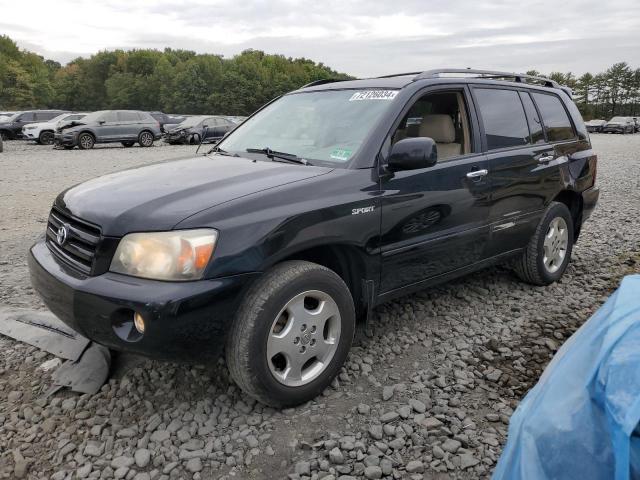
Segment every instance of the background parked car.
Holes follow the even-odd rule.
[[[70,149],[76,146],[82,149],[91,149],[97,143],[114,143],[119,142],[126,147],[130,147],[137,143],[144,147],[149,147],[153,145],[154,140],[161,138],[159,123],[147,112],[128,110],[104,110],[88,114],[82,119],[62,126],[55,131],[55,144]]]
[[[598,119],[594,119],[585,123],[588,132],[591,133],[597,133],[601,132],[604,126],[607,122],[606,120]]]
[[[632,118],[635,123],[635,130],[636,132],[640,132],[640,117],[632,117]]]
[[[229,120],[233,123],[237,125],[238,125],[245,121],[248,117],[244,116],[226,116],[223,118],[225,118]]]
[[[157,120],[160,125],[161,132],[164,133],[169,129],[183,122],[187,118],[184,116],[180,116],[170,115],[162,112],[155,111],[151,112],[148,112],[153,118]]]
[[[619,133],[623,134],[635,132],[635,125],[631,117],[618,117],[614,117],[605,124],[602,129],[602,133]]]
[[[30,140],[35,140],[38,144],[49,145],[54,143],[54,136],[57,126],[63,122],[68,122],[81,119],[86,116],[86,113],[65,113],[55,117],[49,121],[45,122],[40,122],[29,124],[23,127],[22,132],[22,138]]]
[[[165,141],[171,144],[198,144],[203,137],[203,143],[211,142],[222,138],[225,134],[234,129],[237,125],[225,118],[220,116],[194,116],[187,119],[165,135]]]
[[[0,124],[0,134],[3,139],[14,139],[22,137],[22,130],[24,126],[31,123],[47,121],[65,112],[61,110],[29,110],[31,111],[18,112],[13,115]]]

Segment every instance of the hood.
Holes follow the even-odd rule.
[[[104,235],[118,237],[133,231],[151,231],[170,230],[179,222],[201,211],[244,196],[331,172],[331,168],[298,165],[267,161],[255,161],[245,158],[213,155],[161,163],[111,174],[91,180],[73,187],[60,194],[56,200],[56,204],[78,217],[101,227]]]

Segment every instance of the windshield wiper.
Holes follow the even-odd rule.
[[[273,161],[281,161],[305,165],[312,165],[306,159],[298,157],[297,155],[283,152],[274,151],[268,147],[262,148],[248,148],[245,150],[249,153],[261,153],[265,155]]]
[[[217,146],[212,147],[207,153],[207,155],[213,153],[226,156],[238,157],[240,156],[236,153],[227,152],[216,145]]]

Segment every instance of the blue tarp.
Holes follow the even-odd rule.
[[[619,288],[595,314],[564,344],[547,367],[536,385],[525,397],[511,418],[507,443],[494,473],[493,480],[596,479],[635,479],[640,477],[640,274],[625,277]]]

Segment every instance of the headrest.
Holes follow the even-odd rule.
[[[425,137],[430,137],[437,143],[453,143],[455,140],[455,128],[452,120],[450,116],[445,114],[432,114],[430,115],[425,115],[420,125],[420,136]]]

